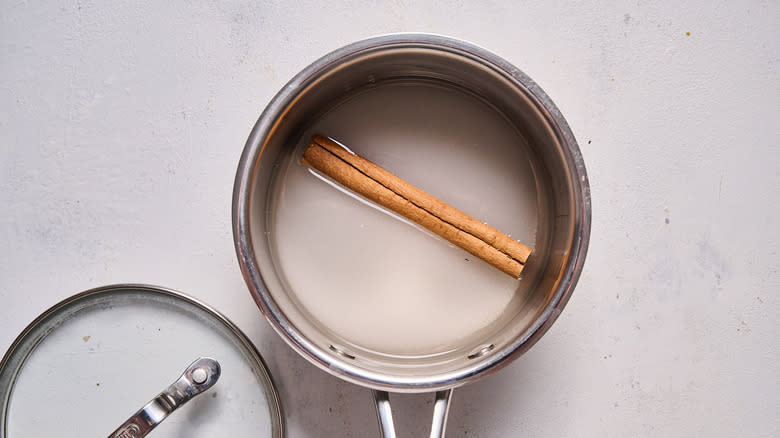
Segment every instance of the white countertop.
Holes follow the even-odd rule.
[[[291,351],[264,321],[247,292],[233,250],[230,213],[233,178],[246,137],[263,108],[288,79],[318,57],[349,42],[382,33],[410,31],[441,33],[474,42],[503,56],[537,81],[558,105],[579,141],[588,168],[593,198],[592,237],[585,269],[570,303],[550,331],[530,351],[499,373],[455,391],[448,427],[448,437],[731,436],[767,437],[780,435],[780,350],[778,250],[780,243],[780,124],[780,6],[769,1],[654,6],[646,3],[583,5],[520,5],[507,1],[481,6],[432,2],[344,3],[225,2],[218,6],[186,2],[129,2],[108,7],[82,1],[39,4],[15,0],[4,4],[0,20],[0,350],[4,351],[26,325],[49,306],[77,292],[100,285],[127,282],[151,283],[178,289],[216,307],[246,332],[266,359],[280,391],[290,437],[379,436],[369,391],[328,376]],[[393,396],[399,436],[427,436],[432,395]]]

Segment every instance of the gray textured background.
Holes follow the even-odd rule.
[[[235,260],[230,227],[230,205],[234,172],[247,135],[266,103],[295,73],[326,52],[369,35],[401,31],[430,31],[469,40],[501,55],[535,79],[559,106],[579,141],[589,172],[593,198],[592,240],[585,271],[569,305],[553,328],[530,352],[497,374],[456,391],[447,436],[507,437],[646,436],[777,436],[780,432],[780,379],[778,274],[780,95],[780,7],[774,2],[693,2],[686,5],[612,2],[577,6],[561,2],[342,2],[326,5],[322,2],[122,2],[112,6],[85,1],[32,2],[3,1],[0,16],[0,350],[4,350],[29,321],[60,299],[93,286],[121,282],[154,283],[182,290],[219,308],[251,337],[268,362],[282,396],[291,437],[379,436],[368,390],[347,384],[319,371],[292,352],[268,327],[248,295]],[[394,396],[398,430],[404,436],[426,436],[431,396]]]

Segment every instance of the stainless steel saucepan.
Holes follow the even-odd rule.
[[[271,101],[252,130],[239,163],[233,194],[233,234],[239,263],[250,292],[272,327],[293,349],[321,369],[337,377],[373,389],[383,437],[395,436],[387,392],[437,392],[431,436],[442,436],[452,389],[486,376],[502,368],[531,347],[551,326],[569,299],[583,267],[590,234],[591,198],[585,167],[577,143],[561,113],[536,83],[508,62],[478,46],[441,36],[413,34],[380,36],[346,46],[322,57],[294,77]],[[397,80],[431,82],[465,91],[491,105],[526,140],[531,153],[540,211],[536,247],[529,263],[538,275],[520,280],[532,289],[528,297],[485,329],[462,340],[459,345],[443,354],[407,356],[346,347],[331,330],[317,321],[294,298],[269,239],[272,187],[280,162],[301,140],[302,133],[317,119],[350,96],[386,82]]]

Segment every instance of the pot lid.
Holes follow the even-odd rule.
[[[86,291],[60,302],[32,322],[15,341],[0,363],[0,437],[12,438],[38,436],[106,437],[181,375],[182,371],[200,357],[211,357],[219,362],[221,374],[215,385],[173,412],[150,433],[154,437],[282,437],[283,426],[278,396],[263,360],[248,339],[228,320],[204,304],[171,290],[146,285],[116,285]]]

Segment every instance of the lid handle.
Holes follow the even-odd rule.
[[[145,436],[171,413],[189,400],[213,386],[220,377],[221,369],[219,363],[214,359],[206,357],[201,357],[191,364],[177,380],[153,399],[121,425],[117,430],[110,434],[108,438],[140,438]]]

